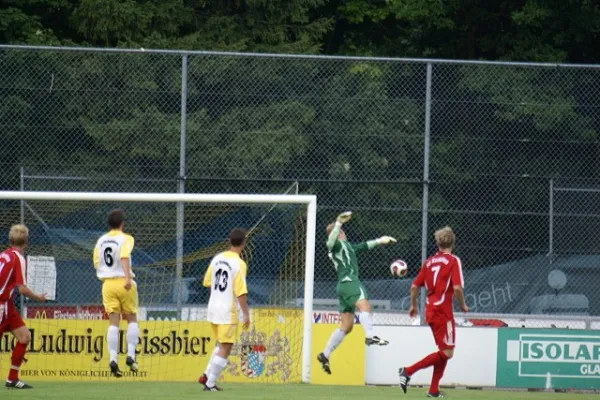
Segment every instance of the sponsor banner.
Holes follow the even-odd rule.
[[[407,326],[403,327],[389,326],[380,326],[375,328],[375,332],[379,337],[389,340],[389,346],[369,346],[366,350],[366,364],[365,383],[369,385],[398,385],[398,368],[410,365],[437,350],[430,327],[420,326]],[[496,381],[496,354],[495,350],[498,339],[498,330],[493,328],[456,327],[456,346],[454,358],[449,361],[441,382],[442,385],[450,385],[476,387],[494,386]],[[411,378],[411,384],[429,386],[432,376],[432,367],[413,374]]]
[[[341,324],[341,313],[334,311],[314,311],[313,314],[313,323],[318,324]],[[359,318],[358,314],[355,314],[355,324],[360,324]]]
[[[600,389],[600,333],[595,331],[563,330],[509,329],[500,329],[498,336],[498,370],[496,386],[504,387],[571,389]]]
[[[351,334],[347,336],[338,348],[331,354],[330,363],[332,371],[332,375],[328,375],[324,372],[316,359],[318,354],[323,351],[328,342],[332,332],[338,328],[337,326],[328,324],[314,324],[312,327],[312,352],[311,356],[312,364],[310,374],[310,384],[333,385],[349,385],[364,386],[365,382],[365,337],[362,328],[355,328]]]
[[[405,313],[377,312],[372,313],[374,325],[395,325],[399,326],[404,325],[414,325],[415,319],[411,318]],[[315,310],[312,314],[312,320],[314,324],[341,324],[341,312],[330,310]],[[360,324],[359,318],[359,314],[355,313],[354,320],[355,324]]]
[[[95,320],[59,319],[49,324],[48,319],[26,319],[32,337],[27,356],[28,362],[22,367],[21,376],[33,380],[96,380],[105,381],[113,379],[108,372],[108,351],[106,341],[107,322]],[[269,310],[252,310],[250,330],[244,331],[240,326],[237,333],[238,339],[235,344],[222,380],[226,382],[299,383],[301,379],[301,358],[303,316],[301,310]],[[119,340],[119,359],[125,380],[136,381],[181,381],[194,382],[205,368],[215,344],[212,338],[212,325],[207,322],[155,321],[139,321],[140,333],[136,356],[141,370],[136,375],[126,371],[124,363],[127,351],[126,332],[126,323],[122,322]],[[8,357],[14,346],[14,338],[9,334],[0,337],[0,358],[4,354]],[[9,364],[0,362],[0,375],[8,373]]]
[[[105,320],[109,318],[104,311],[104,307],[99,305],[66,306],[39,306],[29,306],[25,307],[25,318],[30,319],[65,319],[88,320]]]
[[[27,355],[28,362],[21,368],[21,376],[26,379],[59,381],[64,380],[92,380],[107,381],[113,379],[110,375],[108,368],[109,359],[106,341],[107,322],[94,320],[54,320],[51,324],[47,319],[26,320],[32,336]],[[212,347],[210,326],[206,323],[189,323],[185,324],[159,321],[140,322],[140,333],[137,351],[140,370],[136,375],[126,370],[124,363],[127,350],[126,333],[126,325],[122,323],[119,338],[119,359],[124,375],[124,380],[141,381],[192,381],[197,378],[197,373],[205,364]],[[6,333],[0,340],[0,359],[3,353],[9,355],[14,345],[13,337]],[[7,373],[8,363],[0,363],[0,375]]]
[[[251,328],[245,331],[238,327],[239,340],[234,344],[227,368],[223,376],[223,381],[236,382],[279,383],[301,383],[302,342],[303,330],[303,311],[298,309],[251,309]]]

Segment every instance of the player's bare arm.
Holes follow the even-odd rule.
[[[411,305],[409,311],[409,316],[413,318],[417,316],[418,311],[417,310],[417,302],[418,298],[419,288],[424,286],[425,280],[425,270],[422,266],[419,273],[413,282],[410,289],[410,293]]]
[[[34,293],[31,289],[24,285],[18,287],[19,292],[24,296],[32,300],[40,302],[45,302],[46,298],[45,294],[38,294]]]
[[[132,282],[131,273],[131,268],[129,258],[121,258],[121,262],[124,274],[125,274],[125,283],[124,287],[127,291],[131,289]]]
[[[419,290],[418,286],[417,286],[413,284],[411,287],[410,292],[411,305],[409,311],[409,316],[413,318],[417,316],[417,310],[418,290]]]
[[[250,322],[249,315],[249,311],[246,294],[242,295],[238,297],[238,302],[242,311],[243,317],[243,325],[244,329],[248,329]]]
[[[454,294],[456,298],[459,303],[460,308],[464,313],[468,312],[468,306],[466,305],[463,286],[458,285],[456,285],[452,288],[454,288]]]

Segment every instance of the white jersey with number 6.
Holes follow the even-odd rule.
[[[121,259],[129,259],[129,263],[131,268],[131,255],[134,245],[134,240],[132,236],[124,233],[119,230],[113,230],[102,236],[98,241],[94,250],[93,259],[96,270],[97,277],[101,280],[113,278],[125,277]],[[133,271],[131,271],[131,278],[135,277]]]
[[[207,313],[207,320],[214,324],[237,324],[239,320],[238,313],[238,303],[237,298],[247,293],[246,277],[247,269],[246,263],[240,258],[238,254],[232,251],[227,251],[217,255],[212,259],[204,277],[203,283],[205,287],[210,287],[211,291]]]

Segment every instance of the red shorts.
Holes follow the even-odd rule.
[[[15,306],[11,300],[7,302],[0,302],[0,335],[7,332],[11,332],[25,325],[25,324]]]
[[[448,320],[438,320],[428,321],[433,334],[436,344],[441,351],[445,350],[454,349],[455,345],[455,337],[456,339],[455,330],[455,323],[454,319]]]

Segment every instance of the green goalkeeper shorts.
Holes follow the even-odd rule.
[[[360,282],[354,281],[348,281],[344,282],[339,282],[337,286],[337,292],[339,300],[339,313],[354,313],[356,303],[360,300],[364,299],[368,299],[367,293],[364,287]]]

